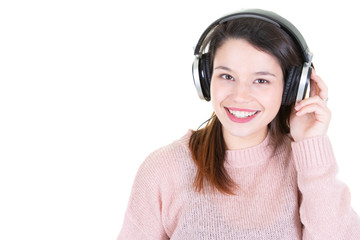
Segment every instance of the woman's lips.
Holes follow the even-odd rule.
[[[225,107],[226,112],[231,121],[238,123],[245,123],[250,121],[255,118],[260,111],[258,110],[249,109],[231,108]]]

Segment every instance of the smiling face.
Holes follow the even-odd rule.
[[[253,146],[259,144],[265,139],[268,129],[268,124],[274,119],[278,112],[281,104],[283,89],[283,75],[281,67],[276,58],[266,52],[258,50],[245,40],[241,39],[228,39],[217,49],[214,57],[213,70],[210,89],[212,104],[216,115],[222,124],[223,128],[224,139],[228,149],[239,149]]]

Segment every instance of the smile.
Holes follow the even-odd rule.
[[[258,111],[253,112],[241,111],[234,111],[229,109],[229,112],[233,115],[238,118],[245,118],[250,117],[256,114],[257,112]]]
[[[225,107],[227,113],[231,121],[238,123],[245,123],[250,121],[261,111],[245,109],[241,109],[227,108]]]

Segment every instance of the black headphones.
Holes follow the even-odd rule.
[[[288,106],[295,102],[300,101],[305,98],[309,85],[312,68],[311,66],[311,62],[313,54],[310,51],[303,37],[293,24],[279,15],[269,11],[258,9],[249,9],[225,16],[212,23],[204,32],[201,36],[194,50],[195,59],[192,67],[192,71],[194,83],[200,98],[210,102],[210,83],[211,81],[210,58],[209,54],[200,52],[201,47],[208,34],[218,25],[234,19],[247,18],[251,18],[260,19],[275,25],[285,31],[298,45],[302,53],[303,61],[303,65],[299,67],[293,66],[289,73],[285,82],[282,100],[282,105]]]

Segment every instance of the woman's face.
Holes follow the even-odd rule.
[[[254,146],[262,142],[267,134],[267,125],[274,119],[278,112],[281,104],[283,89],[283,76],[281,67],[276,58],[267,53],[254,48],[248,41],[241,39],[229,39],[220,47],[217,50],[214,58],[213,71],[211,82],[211,98],[214,110],[223,127],[224,138],[228,149],[236,149]]]

